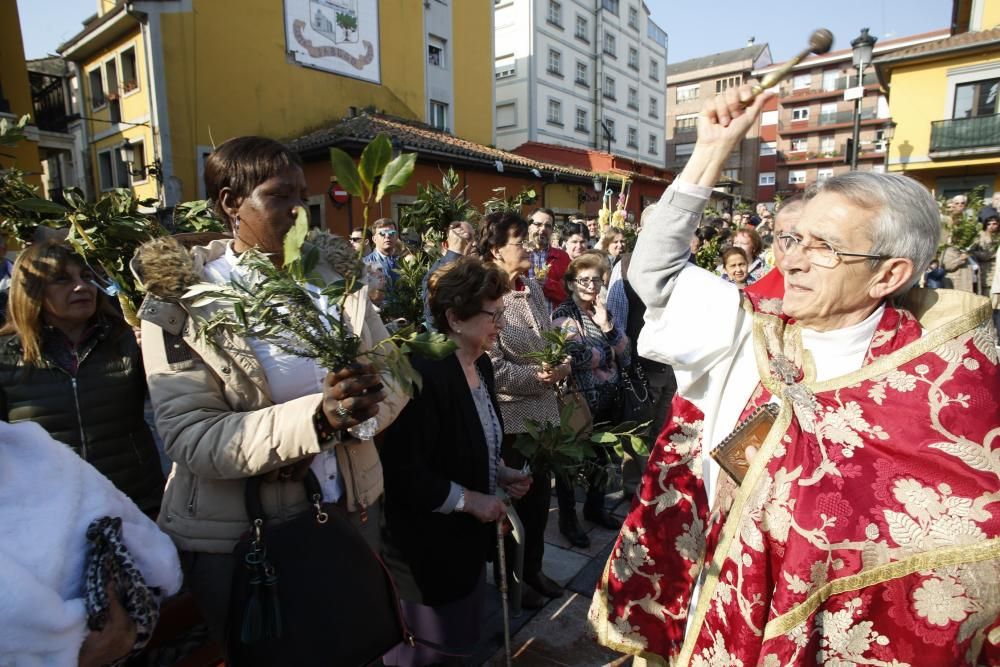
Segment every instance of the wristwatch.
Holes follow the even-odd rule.
[[[460,487],[460,492],[458,500],[455,506],[454,511],[459,512],[464,512],[465,504],[466,500],[465,489],[462,487]]]

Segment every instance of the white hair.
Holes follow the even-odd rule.
[[[823,192],[837,194],[844,197],[856,205],[875,213],[869,233],[872,243],[870,253],[909,259],[914,265],[913,277],[896,294],[904,292],[916,284],[936,255],[941,234],[941,220],[938,206],[930,192],[916,180],[901,175],[866,172],[850,172],[813,184],[806,195],[807,200]]]

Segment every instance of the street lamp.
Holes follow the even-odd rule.
[[[161,173],[161,163],[158,157],[152,164],[140,164],[137,168],[133,167],[136,155],[135,146],[126,138],[118,148],[120,160],[127,165],[130,176],[143,175],[151,175],[159,181]]]
[[[894,133],[897,123],[890,118],[888,118],[883,126],[884,158],[886,171],[888,170],[889,160],[889,151],[891,142],[894,136]]]
[[[851,171],[857,170],[857,164],[859,149],[859,142],[861,111],[863,92],[863,74],[865,67],[871,63],[876,37],[869,35],[869,28],[863,28],[859,36],[851,41],[853,61],[858,73],[857,89],[855,93],[855,100],[852,141],[852,149],[850,167]]]

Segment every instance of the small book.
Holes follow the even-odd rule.
[[[776,419],[780,408],[777,404],[769,403],[759,407],[736,427],[733,432],[711,451],[710,455],[719,465],[737,484],[741,483],[749,467],[749,463],[746,457],[746,448],[753,446],[759,451]]]

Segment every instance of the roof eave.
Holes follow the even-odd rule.
[[[951,55],[965,51],[975,51],[993,47],[1000,47],[1000,37],[992,40],[967,44],[957,45],[923,53],[906,55],[895,57],[889,56],[875,60],[873,64],[878,70],[886,66],[893,66],[902,63],[927,59],[935,59],[944,56]]]
[[[57,53],[67,60],[78,62],[84,60],[98,51],[108,43],[128,33],[134,25],[138,25],[138,19],[128,13],[126,5],[122,4],[112,11],[110,18],[106,19],[99,27],[90,31],[86,28],[56,49]]]

